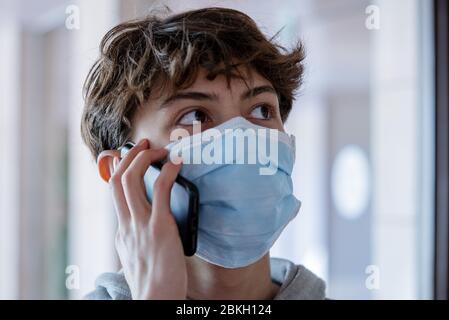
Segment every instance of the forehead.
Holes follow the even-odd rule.
[[[231,93],[234,91],[247,89],[247,87],[253,87],[257,85],[271,85],[271,83],[252,68],[241,66],[232,71],[237,76],[230,78],[229,86],[225,75],[221,74],[217,76],[212,80],[207,78],[208,74],[207,70],[203,68],[199,68],[198,74],[195,80],[192,85],[182,90],[188,90],[192,89],[196,90],[208,88],[212,89],[214,88],[218,88],[221,90],[225,89]]]
[[[239,66],[231,72],[237,76],[230,77],[229,85],[227,78],[224,74],[220,74],[212,79],[208,78],[209,74],[208,70],[201,67],[198,69],[196,77],[191,85],[183,87],[177,90],[161,91],[148,100],[158,101],[162,101],[177,93],[186,91],[209,92],[214,92],[221,97],[237,95],[250,88],[264,85],[273,86],[269,81],[258,73],[255,69],[244,66]]]

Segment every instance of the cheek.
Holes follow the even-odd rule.
[[[154,138],[149,137],[148,139],[150,140],[151,144],[152,147],[157,149],[165,147],[166,145],[170,143],[169,139],[169,135],[164,133],[158,133],[151,136]]]
[[[282,132],[285,132],[284,125],[281,119],[280,119],[276,117],[267,122],[264,122],[258,123],[259,125],[264,126],[269,128],[278,130]]]
[[[132,140],[136,143],[145,138],[150,141],[150,147],[159,149],[164,147],[169,143],[170,133],[168,129],[164,128],[163,123],[156,118],[151,121],[143,119],[140,121],[136,121],[133,127]]]
[[[285,131],[284,128],[284,124],[281,119],[279,115],[275,115],[268,121],[266,121],[265,126],[270,127],[268,128],[276,129],[280,131]]]
[[[276,124],[276,128],[274,128],[282,132],[285,132],[284,124],[283,124],[282,120],[279,119],[275,122],[277,122]]]

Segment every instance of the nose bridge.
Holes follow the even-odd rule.
[[[229,120],[236,117],[242,116],[242,115],[239,108],[238,110],[227,110],[226,114],[221,115],[220,118],[219,124],[220,124]]]
[[[218,121],[217,125],[239,116],[244,116],[242,112],[243,111],[242,107],[242,103],[237,95],[230,95],[226,101],[224,101],[222,106],[218,109],[219,116],[217,118]]]

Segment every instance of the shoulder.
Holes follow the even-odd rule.
[[[112,273],[114,272],[102,273],[96,280],[95,283],[95,289],[84,297],[84,299],[91,300],[128,300],[132,299],[129,287],[124,276],[122,272]]]
[[[325,290],[326,292],[326,286],[324,281],[305,267],[301,265],[297,265],[290,261],[285,259],[271,258],[271,266],[272,280],[281,286],[278,295],[274,298],[277,300],[321,300],[326,299]]]

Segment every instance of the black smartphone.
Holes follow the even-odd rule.
[[[170,207],[176,221],[183,246],[185,256],[192,256],[196,252],[197,244],[198,215],[199,207],[199,193],[195,184],[178,174],[171,191],[170,202]],[[156,180],[164,163],[160,162],[155,162],[149,166],[144,176],[144,183],[148,200],[152,202],[154,186]],[[122,157],[135,145],[131,142],[128,142],[119,149]]]

